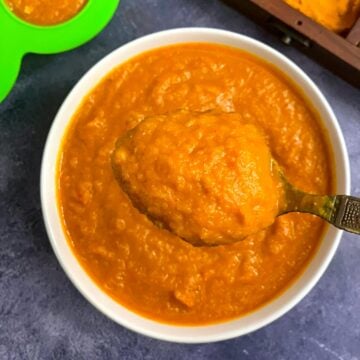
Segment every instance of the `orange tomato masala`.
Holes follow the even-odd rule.
[[[88,0],[4,0],[12,12],[22,19],[30,23],[37,25],[54,25],[62,23],[72,18],[79,13],[86,4]]]
[[[256,124],[246,121],[241,114],[211,111],[196,113],[185,110],[180,110],[173,113],[148,117],[118,140],[112,158],[113,170],[121,188],[126,192],[137,208],[146,214],[161,227],[171,231],[194,245],[223,245],[238,241],[271,225],[279,211],[283,193],[279,173],[272,167],[272,158],[265,134]]]
[[[61,211],[63,224],[70,245],[79,262],[100,288],[115,300],[132,311],[157,321],[182,325],[201,325],[225,321],[247,314],[272,300],[291,285],[308,264],[320,243],[324,228],[323,221],[309,214],[288,214],[277,218],[271,226],[236,243],[211,247],[195,247],[173,234],[156,226],[134,206],[118,184],[112,171],[111,158],[118,138],[148,117],[175,112],[180,108],[195,112],[216,111],[226,113],[238,113],[249,122],[256,121],[262,128],[261,136],[250,127],[244,143],[250,139],[259,139],[258,151],[261,152],[264,136],[273,156],[283,169],[290,182],[304,191],[319,193],[331,193],[333,181],[330,147],[318,116],[298,89],[279,71],[269,64],[249,54],[236,49],[219,45],[203,44],[180,44],[156,49],[142,54],[121,65],[111,72],[86,96],[73,118],[64,138],[58,165],[58,204]],[[209,141],[209,148],[199,155],[199,167],[194,163],[194,172],[209,193],[217,197],[222,211],[229,211],[225,199],[233,199],[228,183],[218,173],[205,164],[210,154],[216,153]],[[210,133],[222,134],[237,127],[235,116],[224,116],[222,123],[209,119],[206,125]],[[173,155],[168,163],[158,164],[164,172],[170,164],[175,169],[180,169],[183,160],[168,137],[160,136],[165,154],[167,143]],[[261,183],[253,187],[255,196],[265,203],[273,196],[271,184]],[[243,156],[236,152],[235,142],[239,140],[234,132],[227,140],[228,151],[237,162]],[[175,136],[194,141],[194,132],[182,128],[181,123],[177,122]],[[219,213],[205,209],[215,221],[219,220]],[[218,160],[215,165],[221,172],[226,167]],[[224,201],[217,183],[223,181]],[[208,219],[202,217],[199,224],[207,224]],[[181,201],[186,200],[186,193],[181,193]],[[250,223],[260,220],[252,215]],[[230,221],[228,231],[230,235],[233,225]],[[261,214],[266,223],[268,214]],[[250,171],[248,179],[255,179]]]

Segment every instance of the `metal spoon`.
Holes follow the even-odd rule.
[[[360,198],[344,195],[317,195],[304,192],[298,189],[287,180],[281,168],[276,161],[272,158],[272,166],[274,173],[278,173],[281,183],[282,195],[279,202],[279,210],[276,216],[280,216],[287,213],[294,212],[309,213],[320,217],[336,227],[349,232],[360,234]],[[115,177],[120,186],[133,202],[134,206],[143,213],[158,227],[172,231],[170,226],[162,220],[157,219],[144,204],[139,194],[129,191],[129,187],[123,179],[122,172],[118,167],[113,155],[112,160],[112,165]],[[216,241],[212,244],[206,243],[201,239],[193,240],[188,239],[181,237],[186,241],[197,246],[208,246],[219,245]],[[131,136],[135,130],[133,129],[124,134],[117,142],[114,154],[124,141]]]

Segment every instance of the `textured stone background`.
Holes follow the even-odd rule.
[[[186,345],[166,343],[137,335],[110,321],[88,304],[68,280],[55,258],[44,230],[40,209],[39,190],[39,176],[41,155],[48,130],[56,112],[66,95],[82,74],[106,54],[121,45],[140,36],[163,29],[188,26],[204,26],[222,28],[249,35],[275,47],[302,67],[318,85],[333,106],[343,130],[351,159],[353,194],[360,196],[360,91],[346,84],[295,50],[284,46],[275,38],[218,0],[123,0],[110,26],[93,41],[74,51],[54,56],[26,56],[18,83],[9,98],[0,105],[0,360],[15,359],[194,359],[281,359],[318,360],[326,359],[351,360],[360,359],[360,238],[346,234],[334,259],[326,273],[314,290],[293,310],[270,326],[247,336],[220,343],[200,345]]]

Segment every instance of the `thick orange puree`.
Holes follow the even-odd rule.
[[[183,110],[174,113],[150,117],[143,121],[121,139],[114,154],[114,169],[123,188],[137,206],[165,227],[193,244],[206,244],[211,245],[235,242],[272,224],[278,211],[280,177],[272,172],[272,160],[266,137],[260,128],[255,124],[244,121],[240,114],[215,112],[195,113]]]
[[[291,6],[300,11],[317,22],[336,32],[340,32],[348,29],[352,27],[360,15],[360,0],[283,0]]]
[[[194,247],[169,232],[160,229],[136,209],[117,183],[112,171],[111,157],[117,138],[149,116],[173,112],[179,109],[198,111],[214,110],[240,113],[246,121],[256,121],[266,134],[272,154],[284,170],[288,180],[303,190],[318,193],[330,193],[332,183],[329,147],[317,117],[299,91],[276,69],[253,56],[232,48],[209,44],[179,44],[144,53],[128,61],[111,72],[86,96],[75,115],[64,139],[59,162],[59,205],[69,243],[81,264],[103,291],[128,308],[147,317],[163,322],[198,325],[223,321],[243,315],[265,304],[287,288],[303,270],[316,250],[324,230],[323,221],[308,214],[288,214],[276,219],[275,223],[267,229],[234,244],[214,247]]]
[[[40,25],[55,25],[67,21],[76,15],[84,6],[88,0],[4,0],[9,7],[17,16],[30,23]]]

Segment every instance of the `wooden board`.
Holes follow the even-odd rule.
[[[360,18],[346,36],[339,35],[327,29],[296,10],[289,6],[281,0],[222,0],[226,3],[236,8],[254,20],[279,36],[283,42],[289,45],[293,45],[340,77],[356,87],[360,89]]]

